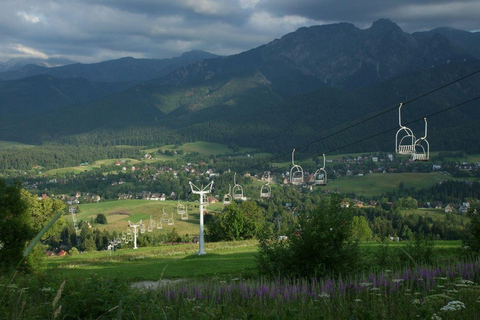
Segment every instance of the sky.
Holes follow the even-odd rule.
[[[476,0],[260,0],[0,0],[0,63],[15,58],[61,58],[83,63],[92,63],[129,56],[136,58],[171,58],[191,50],[202,50],[221,55],[236,54],[259,46],[303,27],[344,22],[351,23],[361,29],[369,28],[373,22],[381,18],[387,18],[398,24],[405,32],[425,31],[440,27],[449,27],[475,32],[480,30],[480,1]]]

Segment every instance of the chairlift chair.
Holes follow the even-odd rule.
[[[403,103],[400,103],[399,108],[399,124],[400,128],[396,134],[396,147],[395,149],[397,154],[411,154],[415,153],[415,147],[416,139],[411,129],[407,127],[402,125],[401,120],[401,110]]]
[[[316,185],[326,185],[327,183],[327,173],[325,169],[326,160],[325,155],[324,153],[323,155],[323,167],[320,168],[316,170],[313,176],[313,184]]]
[[[290,183],[293,185],[302,185],[304,182],[304,172],[301,166],[297,165],[295,165],[294,161],[294,157],[295,149],[293,149],[292,154],[292,167],[290,171]]]
[[[181,215],[181,220],[188,220],[188,214],[186,211],[185,213]]]
[[[163,228],[163,225],[161,221],[160,220],[157,224],[157,229],[159,230]]]
[[[415,149],[413,154],[412,152],[412,159],[415,161],[428,161],[429,159],[429,144],[427,140],[426,141],[427,135],[427,122],[426,118],[424,118],[425,126],[425,135],[415,141]]]
[[[140,228],[140,233],[143,234],[146,232],[146,228],[144,224],[142,224]]]
[[[186,212],[186,206],[182,204],[179,202],[178,201],[177,208],[177,214],[182,215]]]
[[[231,194],[231,185],[229,185],[229,191],[228,193],[224,195],[223,202],[224,205],[228,205],[231,204],[232,197]]]
[[[169,220],[168,215],[169,214],[164,211],[164,207],[162,208],[163,212],[162,217],[162,221],[168,223],[168,218]]]
[[[243,193],[243,187],[239,184],[236,183],[236,172],[234,175],[234,186],[232,190],[232,195],[234,200],[246,200]]]
[[[271,186],[269,185],[270,177],[270,172],[268,172],[267,175],[267,183],[261,187],[260,193],[260,197],[263,198],[270,198],[271,196]]]
[[[127,238],[125,234],[125,233],[122,232],[121,235],[121,239],[124,243],[125,242]]]
[[[170,226],[174,225],[174,222],[173,213],[172,211],[171,218],[168,219],[168,225]]]
[[[151,219],[151,216],[150,218],[149,225],[147,231],[149,232],[153,232],[153,231],[155,227],[155,221]]]

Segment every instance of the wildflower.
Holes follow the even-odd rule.
[[[354,302],[362,302],[362,300],[360,299],[355,299]]]
[[[434,313],[431,318],[431,320],[442,320],[442,318],[437,315],[438,314]]]
[[[319,295],[320,298],[328,298],[331,296],[329,294],[325,292],[321,292]]]
[[[421,301],[418,299],[414,299],[413,301],[412,299],[412,304],[421,304]]]
[[[403,282],[405,280],[403,279],[392,279],[392,282],[397,283]]]
[[[48,292],[53,291],[53,289],[49,287],[43,287],[45,288],[41,288],[40,291],[44,292]]]
[[[471,285],[475,283],[469,280],[465,280],[461,279],[460,281],[459,279],[457,286],[458,284]]]
[[[447,304],[447,305],[444,306],[439,310],[444,311],[454,311],[464,309],[465,307],[464,303],[459,301],[452,301]]]
[[[369,290],[374,291],[378,291],[381,289],[377,287],[373,287]]]

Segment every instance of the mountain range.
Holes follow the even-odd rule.
[[[427,32],[407,33],[389,19],[379,19],[368,30],[346,23],[301,28],[269,43],[235,55],[221,57],[202,51],[189,52],[172,59],[143,59],[125,58],[92,64],[72,64],[55,67],[29,65],[0,73],[0,139],[31,143],[59,142],[68,143],[156,145],[196,140],[203,140],[257,147],[267,151],[278,152],[313,141],[403,101],[416,97],[480,69],[480,34],[448,28],[438,28]],[[433,142],[445,149],[466,148],[473,152],[480,147],[471,134],[479,130],[479,102],[473,102],[468,106],[456,108],[450,112],[439,114],[428,129]],[[412,103],[412,108],[405,108],[405,119],[414,119],[476,97],[480,94],[480,73]],[[395,126],[398,122],[398,114],[394,111],[371,123],[359,126],[308,148],[310,154],[323,152]],[[348,146],[352,150],[390,150],[393,143],[391,138],[376,137],[359,145]]]

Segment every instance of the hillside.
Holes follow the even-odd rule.
[[[160,77],[166,75],[177,68],[201,60],[217,57],[217,55],[201,51],[191,51],[183,53],[180,57],[168,59],[136,59],[129,57],[97,63],[89,64],[82,64],[78,63],[65,65],[57,67],[50,67],[34,64],[29,64],[21,68],[7,71],[0,73],[0,80],[14,80],[41,74],[49,75],[60,78],[84,78],[94,82],[120,82],[143,81]]]
[[[409,34],[404,32],[393,22],[382,18],[363,30],[346,23],[302,28],[264,45],[236,55],[216,58],[205,52],[192,52],[177,58],[158,61],[128,58],[88,65],[77,64],[42,70],[51,74],[0,82],[0,140],[39,144],[46,141],[55,141],[63,143],[112,145],[117,144],[150,145],[172,144],[199,140],[255,147],[271,152],[280,152],[303,145],[392,107],[392,111],[379,118],[302,151],[307,154],[320,154],[395,127],[399,121],[395,106],[480,69],[474,45],[477,33],[464,32],[454,41],[440,29],[432,32]],[[430,122],[429,137],[436,148],[477,151],[480,147],[475,138],[479,132],[478,102],[439,115]],[[427,96],[405,108],[404,121],[416,120],[478,96],[480,81],[478,74]],[[393,138],[383,136],[350,146],[350,151],[377,150],[391,150]],[[422,132],[423,128],[420,122],[413,125],[414,132]],[[149,79],[156,75],[156,80],[134,82]],[[25,68],[16,71],[26,72]]]

